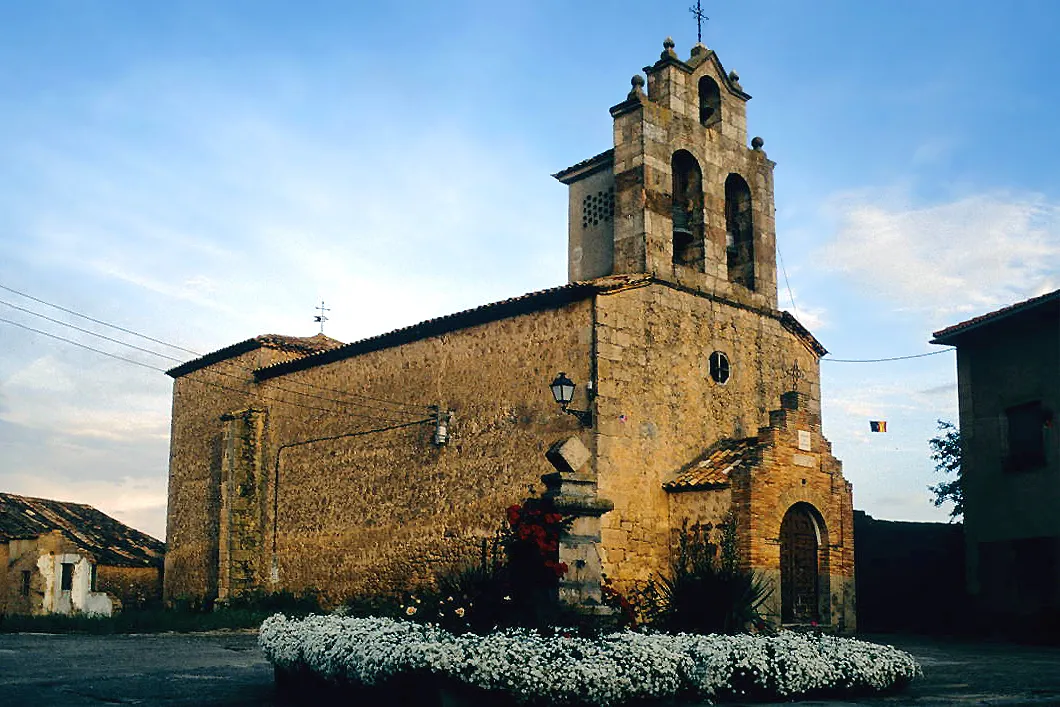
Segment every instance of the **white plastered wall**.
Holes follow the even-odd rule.
[[[45,580],[45,589],[42,608],[45,613],[59,613],[64,614],[81,613],[108,616],[112,614],[112,603],[105,593],[91,591],[92,562],[89,557],[73,553],[40,555],[37,562],[38,569]],[[62,565],[66,563],[73,564],[73,569],[71,590],[61,590]]]

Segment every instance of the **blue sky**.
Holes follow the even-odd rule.
[[[696,37],[685,2],[383,3],[315,2],[39,2],[0,6],[0,284],[196,351],[207,351],[262,333],[313,334],[313,308],[323,297],[332,308],[327,333],[346,342],[446,313],[566,282],[566,189],[548,175],[611,146],[609,107],[625,98],[631,76],[656,58],[668,34],[684,58]],[[1060,286],[1060,177],[1052,159],[1059,153],[1060,70],[1053,49],[1060,24],[1060,5],[1050,2],[820,2],[707,2],[705,39],[751,95],[747,123],[776,163],[778,241],[795,306],[782,279],[780,297],[837,358],[864,359],[924,353],[932,330]],[[104,357],[0,322],[0,490],[86,502],[160,537],[164,527],[171,380],[160,373]],[[926,486],[937,481],[926,448],[937,418],[956,418],[955,357],[948,354],[878,365],[822,362],[824,427],[855,488],[855,506],[881,518],[945,521],[946,509],[933,509]],[[0,316],[163,368],[174,362],[101,341],[0,304]],[[85,327],[85,323],[0,289],[0,299]],[[888,434],[869,434],[869,419],[888,419]]]

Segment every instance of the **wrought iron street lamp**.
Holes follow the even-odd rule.
[[[586,427],[591,427],[593,423],[592,410],[581,410],[571,409],[568,407],[573,397],[576,385],[573,381],[568,378],[564,372],[560,372],[557,377],[553,380],[549,387],[556,403],[560,405],[563,411],[578,418],[582,425]]]

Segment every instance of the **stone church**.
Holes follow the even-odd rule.
[[[165,586],[167,600],[227,598],[252,589],[320,590],[332,602],[357,593],[385,591],[428,579],[434,569],[470,558],[499,525],[505,507],[526,497],[553,468],[545,454],[557,441],[575,442],[580,456],[567,475],[607,503],[592,547],[603,569],[622,588],[665,568],[675,533],[686,523],[719,523],[731,512],[736,520],[741,561],[774,581],[767,612],[780,622],[819,622],[847,632],[855,629],[852,491],[821,429],[819,360],[827,351],[793,316],[777,309],[773,168],[760,138],[747,139],[746,104],[750,97],[713,51],[699,43],[681,60],[669,38],[659,59],[634,78],[627,97],[612,107],[614,147],[553,175],[569,188],[568,283],[344,345],[321,335],[305,338],[265,335],[232,345],[168,371],[174,381]],[[557,406],[548,387],[561,371],[578,387],[569,407]]]

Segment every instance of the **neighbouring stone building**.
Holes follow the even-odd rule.
[[[1057,411],[1060,406],[1060,289],[935,332],[932,343],[956,346],[964,505],[964,524],[967,591],[979,611],[988,615],[1029,617],[1044,612],[1060,612],[1060,466],[1060,436],[1057,432]]]
[[[0,493],[0,595],[0,614],[45,614],[50,613],[111,615],[115,609],[144,606],[161,601],[164,543],[124,524],[88,505]]]
[[[674,535],[686,523],[719,523],[734,513],[743,563],[776,580],[769,612],[783,621],[816,621],[854,630],[852,492],[821,430],[819,359],[827,351],[792,315],[777,310],[773,167],[758,137],[747,144],[745,93],[735,73],[724,70],[715,52],[699,44],[682,61],[668,39],[659,61],[634,78],[629,96],[613,107],[614,148],[554,175],[569,188],[569,283],[344,345],[325,337],[259,336],[171,369],[174,383],[165,596],[223,598],[254,588],[319,589],[333,602],[353,593],[389,590],[431,577],[433,569],[467,558],[496,529],[506,506],[521,499],[552,469],[545,452],[564,475],[549,492],[588,494],[601,499],[595,551],[605,572],[623,587],[665,567]],[[589,415],[565,415],[547,391],[559,371],[579,385],[572,405]],[[556,454],[552,443],[573,438],[570,455]]]

